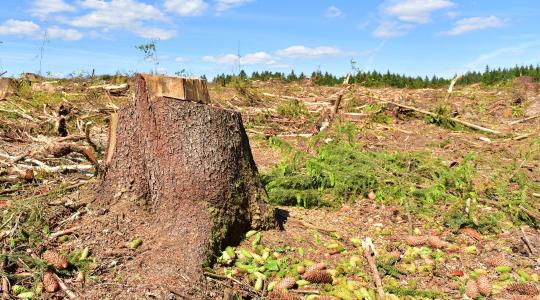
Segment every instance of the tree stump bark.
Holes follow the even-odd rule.
[[[149,263],[148,268],[165,268],[174,264],[174,271],[186,278],[195,280],[201,276],[203,267],[212,264],[213,259],[220,249],[239,242],[247,230],[272,227],[275,223],[274,211],[267,203],[267,195],[259,179],[247,136],[244,129],[240,113],[216,108],[203,104],[209,101],[205,82],[179,78],[171,78],[148,75],[136,75],[133,81],[135,92],[134,101],[120,109],[111,135],[108,149],[110,161],[106,168],[99,193],[106,203],[113,205],[122,199],[142,199],[143,206],[152,212],[154,219],[150,222],[151,230],[145,231],[156,233],[151,239],[158,244],[153,250],[160,257],[155,264]]]

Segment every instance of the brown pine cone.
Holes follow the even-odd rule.
[[[296,282],[296,281],[294,277],[287,277],[280,281],[274,288],[274,290],[282,290],[289,289],[295,286]]]
[[[511,262],[508,261],[504,256],[500,254],[496,254],[496,255],[490,257],[486,259],[486,263],[490,266],[492,267],[507,266],[512,266]]]
[[[318,263],[308,267],[305,271],[305,273],[312,271],[317,271],[324,270],[326,269],[326,265],[323,263]]]
[[[63,256],[56,252],[51,250],[46,250],[42,255],[42,259],[44,260],[50,265],[59,270],[62,270],[67,268],[68,267],[68,263],[66,259]]]
[[[417,246],[422,246],[426,244],[427,242],[427,238],[422,236],[407,236],[405,239],[405,243],[410,246],[416,247]]]
[[[486,297],[490,295],[491,295],[492,290],[492,286],[488,278],[484,275],[480,275],[477,279],[476,285],[477,283],[478,290],[480,293],[482,295]]]
[[[447,247],[448,243],[445,241],[436,236],[430,236],[427,241],[429,245],[433,248],[438,249],[442,249]]]
[[[512,293],[524,295],[535,296],[539,294],[539,291],[537,287],[531,284],[527,283],[513,283],[507,286],[507,291],[511,292]]]
[[[308,281],[312,283],[332,283],[333,280],[331,274],[325,270],[310,270],[312,271],[307,271],[302,277],[303,279]]]
[[[482,240],[482,236],[477,230],[470,228],[462,228],[460,232],[478,241],[480,241]]]
[[[300,298],[296,296],[283,291],[284,290],[274,290],[268,294],[267,297],[270,300],[300,300]]]
[[[479,292],[477,284],[474,280],[468,280],[468,281],[465,287],[465,293],[468,297],[472,299],[476,299],[479,295]]]
[[[47,272],[43,274],[43,276],[42,281],[44,290],[49,293],[53,293],[57,291],[59,289],[59,285],[54,275],[50,272]]]

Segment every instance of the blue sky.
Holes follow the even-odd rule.
[[[259,70],[310,72],[317,69],[343,75],[351,70],[350,61],[353,57],[360,69],[367,70],[391,71],[411,75],[433,75],[448,76],[470,70],[482,70],[486,64],[493,66],[512,66],[518,64],[538,64],[540,60],[540,4],[537,0],[489,0],[476,1],[454,0],[388,0],[380,1],[356,0],[352,1],[274,0],[3,0],[0,17],[0,72],[5,69],[11,75],[39,70],[41,49],[43,45],[42,71],[58,76],[95,70],[97,74],[120,72],[149,72],[153,64],[144,58],[134,47],[156,38],[160,72],[171,74],[183,69],[194,76],[236,72],[239,64],[248,72]]]

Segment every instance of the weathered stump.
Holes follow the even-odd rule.
[[[201,276],[203,266],[211,264],[218,250],[240,241],[244,233],[250,229],[274,226],[274,212],[267,204],[267,195],[259,179],[247,136],[244,129],[240,113],[216,108],[203,104],[208,102],[208,92],[204,81],[176,78],[169,78],[138,74],[133,80],[135,91],[134,101],[119,109],[116,130],[111,133],[109,145],[110,161],[107,166],[99,194],[111,205],[128,195],[133,199],[142,199],[145,207],[153,212],[154,217],[147,232],[155,232],[152,240],[159,244],[152,250],[161,255],[162,264],[148,265],[147,268],[162,268],[174,264],[174,272],[194,281]]]
[[[16,93],[17,87],[17,81],[11,78],[0,78],[0,100],[3,100],[12,95]]]

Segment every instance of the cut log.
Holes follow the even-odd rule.
[[[115,135],[111,133],[109,160],[98,194],[105,205],[118,206],[137,197],[144,198],[142,206],[152,212],[151,229],[143,232],[152,236],[143,236],[143,240],[153,240],[153,246],[145,256],[157,258],[145,261],[145,274],[141,274],[143,283],[147,275],[152,282],[158,282],[176,290],[185,291],[191,288],[185,279],[193,280],[192,286],[202,277],[204,267],[212,264],[219,250],[239,242],[247,230],[268,228],[275,226],[274,210],[267,203],[267,195],[258,175],[240,113],[212,107],[201,103],[209,101],[205,81],[148,75],[136,75],[132,82],[135,89],[134,101],[119,109]]]

